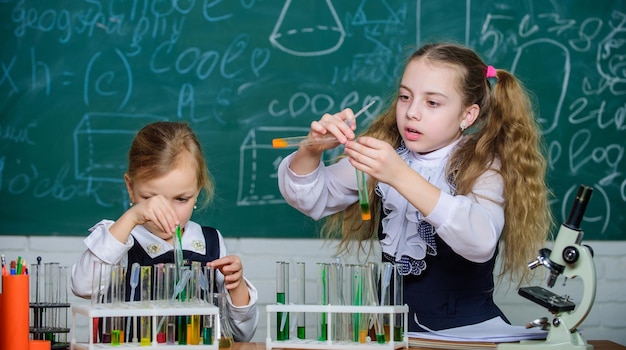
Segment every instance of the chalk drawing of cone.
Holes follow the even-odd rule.
[[[271,44],[286,53],[297,56],[319,56],[328,54],[337,50],[342,44],[346,35],[345,31],[330,0],[325,0],[325,5],[320,1],[299,0],[293,1],[287,0],[283,7],[279,18],[269,38]]]

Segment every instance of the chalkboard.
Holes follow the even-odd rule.
[[[364,125],[371,121],[395,89],[403,60],[412,49],[430,40],[452,40],[475,48],[488,64],[513,71],[533,91],[549,152],[549,183],[555,194],[553,209],[558,221],[565,219],[579,183],[592,186],[595,190],[582,225],[587,239],[625,240],[626,174],[624,155],[626,124],[626,1],[483,1],[429,0],[407,1],[375,0],[343,1],[192,0],[182,1],[120,0],[73,0],[25,1],[0,0],[0,234],[49,235],[85,235],[89,227],[103,218],[116,219],[129,204],[122,180],[129,144],[136,131],[149,122],[160,120],[188,121],[200,138],[218,190],[214,205],[193,215],[194,221],[219,228],[226,237],[317,237],[318,225],[283,202],[276,184],[276,164],[291,150],[275,150],[270,147],[272,137],[303,135],[312,120],[347,107],[358,109],[373,99],[381,100],[362,117]]]

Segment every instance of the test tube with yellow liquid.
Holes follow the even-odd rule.
[[[151,303],[152,295],[152,266],[141,266],[140,274],[141,294],[141,302],[145,304]],[[151,332],[151,316],[141,316],[140,321],[140,346],[150,346],[152,341]]]

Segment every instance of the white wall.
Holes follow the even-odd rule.
[[[244,265],[244,273],[255,285],[259,291],[259,307],[260,315],[259,326],[253,341],[264,342],[267,335],[265,305],[275,302],[275,261],[282,260],[291,262],[302,261],[307,262],[307,287],[311,292],[307,294],[307,303],[315,303],[315,263],[331,261],[335,246],[317,239],[225,239],[229,252],[240,256]],[[595,255],[594,259],[597,276],[597,291],[595,303],[590,313],[581,326],[581,330],[586,340],[607,339],[626,346],[626,257],[623,253],[626,249],[626,242],[589,241],[584,243],[589,245],[594,249]],[[19,255],[26,259],[28,263],[35,263],[37,256],[41,256],[44,262],[58,262],[62,265],[71,266],[84,248],[81,237],[33,236],[0,236],[0,253],[5,254],[8,259],[14,259]],[[545,309],[517,295],[516,287],[503,284],[496,289],[496,300],[513,324],[522,325],[531,320],[549,315]],[[553,290],[559,294],[570,294],[576,302],[582,293],[580,280],[570,280],[565,287],[561,286],[562,276]],[[85,341],[87,332],[82,324],[77,331],[78,341]],[[70,303],[75,304],[89,302],[72,296],[70,291]],[[351,256],[345,262],[358,262],[357,256]],[[536,283],[545,286],[543,278]],[[370,260],[378,259],[376,253]],[[71,313],[67,321],[71,323]]]

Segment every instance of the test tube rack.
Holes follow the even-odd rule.
[[[275,348],[286,349],[353,349],[394,350],[400,348],[408,348],[408,334],[406,330],[403,332],[402,341],[394,341],[393,336],[385,344],[380,344],[375,341],[364,343],[333,340],[333,326],[332,321],[333,319],[332,314],[357,314],[366,313],[379,315],[384,314],[389,315],[390,329],[394,329],[394,315],[401,314],[403,318],[403,325],[408,325],[408,305],[388,306],[361,306],[339,305],[317,305],[271,304],[266,306],[267,322],[266,350],[270,350]],[[323,341],[315,339],[299,339],[291,336],[289,340],[273,340],[271,335],[276,333],[276,329],[272,330],[272,325],[277,326],[271,320],[276,318],[278,312],[314,314],[327,314],[327,340]]]
[[[170,303],[167,301],[160,301],[144,302],[139,301],[135,302],[109,303],[90,305],[72,305],[72,320],[70,350],[121,349],[147,349],[151,348],[166,349],[187,349],[218,350],[219,341],[215,340],[211,345],[199,344],[201,345],[177,345],[158,343],[156,337],[156,332],[153,332],[151,346],[142,345],[138,342],[123,343],[119,345],[114,345],[107,343],[94,343],[91,334],[93,334],[93,319],[101,317],[137,317],[150,316],[152,321],[152,330],[156,329],[160,318],[164,316],[212,315],[214,322],[218,322],[219,309],[212,304],[201,302]],[[80,343],[76,341],[76,324],[77,316],[86,316],[89,320],[89,343]]]

